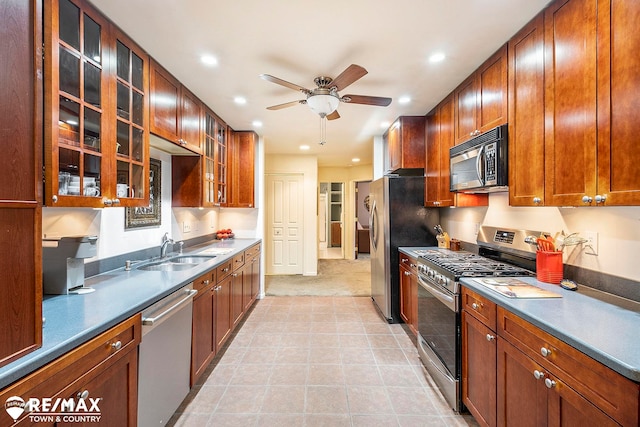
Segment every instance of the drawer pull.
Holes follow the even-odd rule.
[[[224,272],[228,272],[229,271],[229,267],[227,267],[221,270]]]
[[[89,394],[88,390],[83,390],[85,391],[79,392],[77,394],[77,398],[80,399],[87,399],[89,395]]]
[[[486,337],[487,341],[491,341],[495,340],[495,336],[490,334],[487,334]]]
[[[474,310],[480,310],[482,308],[482,304],[477,303],[473,302],[475,303],[471,303],[473,304],[471,305]]]
[[[405,276],[411,276],[411,273],[406,271],[404,273]]]
[[[545,373],[537,370],[534,370],[534,377],[538,380],[543,379],[545,377]]]
[[[546,378],[545,381],[545,386],[550,389],[556,386],[556,381],[549,379],[551,378]]]
[[[540,351],[543,357],[548,357],[552,352],[551,350],[544,347],[542,347]]]
[[[211,282],[207,279],[208,280],[204,280],[203,279],[202,284],[206,286],[207,285]]]
[[[122,346],[122,342],[121,341],[117,341],[117,342],[111,344],[112,349],[116,350],[114,351],[120,350]]]
[[[407,263],[409,260],[405,258],[402,258],[401,262],[403,263]]]

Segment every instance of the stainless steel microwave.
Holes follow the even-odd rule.
[[[450,148],[450,191],[477,193],[508,191],[508,152],[507,125],[505,124],[484,133],[462,144]]]

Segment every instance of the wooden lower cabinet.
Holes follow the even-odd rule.
[[[248,276],[245,265],[232,273],[231,289],[232,309],[232,327],[235,328],[242,318],[244,313],[244,303],[243,303],[245,283],[248,279]]]
[[[496,377],[497,373],[496,366],[496,333],[467,312],[463,310],[462,317],[462,334],[464,345],[462,351],[462,399],[464,404],[481,426],[496,426]]]
[[[418,322],[417,317],[418,293],[417,264],[416,260],[404,254],[400,254],[400,315],[403,320],[409,327],[413,334],[417,336],[417,326]]]
[[[512,425],[525,427],[530,426],[620,426],[601,410],[559,379],[504,339],[500,339],[498,343],[498,400],[497,404],[498,414],[498,425],[508,426]]]
[[[190,378],[190,384],[192,388],[216,354],[214,306],[215,302],[216,282],[210,278],[215,274],[215,270],[202,276],[194,281],[194,288],[197,288],[198,292],[193,301],[192,328],[191,373]]]
[[[564,342],[531,324],[508,310],[463,287],[462,292],[462,379],[463,401],[480,425],[487,426],[637,426],[640,419],[640,385],[626,378]]]
[[[245,263],[246,271],[243,283],[243,297],[244,311],[246,312],[256,300],[259,293],[260,283],[260,267],[261,245],[257,244],[245,251],[245,256],[246,260]]]
[[[213,305],[215,326],[216,348],[216,354],[222,348],[231,334],[232,325],[231,320],[231,268],[232,262],[230,261],[216,268],[218,280],[215,289],[215,296]]]
[[[139,314],[126,320],[84,344],[74,349],[6,388],[0,391],[0,401],[5,402],[10,396],[18,396],[26,401],[31,398],[41,399],[48,398],[75,399],[76,402],[81,397],[99,399],[100,422],[70,422],[66,423],[62,415],[59,421],[36,420],[30,418],[28,411],[22,414],[17,424],[21,426],[35,425],[40,426],[60,425],[121,426],[137,426],[138,345],[141,340],[141,318]],[[0,425],[4,426],[15,425],[6,411],[0,411]],[[91,406],[90,401],[86,399],[88,410]]]

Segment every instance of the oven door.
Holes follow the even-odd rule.
[[[419,275],[418,298],[418,349],[422,363],[454,411],[459,412],[461,408],[460,393],[460,347],[461,343],[460,326],[459,299],[458,295],[451,294],[431,283],[425,278]]]
[[[479,188],[484,186],[484,168],[483,149],[485,148],[481,145],[455,155],[451,155],[450,162],[450,191],[463,191],[469,189]]]

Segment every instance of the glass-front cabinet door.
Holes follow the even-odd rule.
[[[101,207],[115,205],[129,206],[144,205],[148,195],[148,136],[147,126],[148,112],[146,68],[149,62],[143,51],[118,34],[116,29],[94,9],[83,0],[54,0],[45,4],[45,132],[45,205]],[[118,198],[118,189],[128,188]]]
[[[227,161],[228,153],[227,128],[226,124],[219,121],[216,123],[215,158],[215,166],[216,170],[215,177],[215,196],[217,205],[226,206],[227,202],[227,195],[228,187],[227,182],[228,174]]]
[[[148,77],[148,56],[125,36],[119,32],[114,35],[114,44],[112,52],[115,57],[116,78],[114,79],[116,99],[115,114],[112,119],[116,130],[115,156],[116,160],[115,189],[111,192],[122,206],[140,206],[142,201],[148,197],[149,185],[148,120],[149,116]]]

